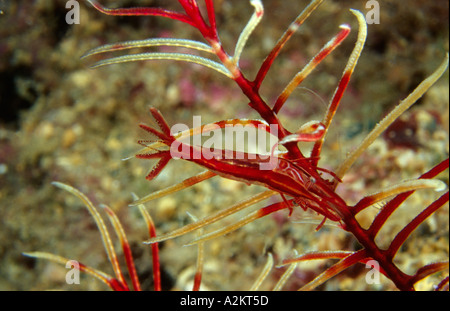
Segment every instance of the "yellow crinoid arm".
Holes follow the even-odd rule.
[[[145,53],[126,55],[105,59],[95,63],[90,68],[95,68],[108,65],[122,63],[138,61],[155,60],[172,60],[189,62],[205,66],[218,72],[230,78],[234,77],[225,66],[219,63],[203,57],[191,54],[177,53],[153,52],[155,53]]]
[[[421,189],[433,189],[436,191],[442,191],[446,189],[447,185],[443,181],[435,179],[419,179],[413,180],[405,181],[387,188],[365,197],[358,202],[353,208],[353,213],[354,215],[368,207],[385,200],[390,197],[403,193],[410,191],[413,191]]]
[[[177,237],[188,233],[204,227],[208,225],[216,222],[241,210],[259,202],[269,198],[278,193],[274,191],[269,190],[260,193],[234,205],[228,208],[219,211],[209,216],[192,223],[168,233],[160,235],[145,242],[146,244],[150,244],[163,241]],[[195,242],[201,242],[196,240]]]
[[[242,31],[239,37],[235,48],[235,52],[232,60],[234,65],[238,65],[240,57],[247,41],[249,37],[261,20],[263,16],[264,11],[262,3],[260,0],[251,0],[250,3],[255,9],[254,13],[247,24]]]
[[[191,177],[187,179],[182,182],[158,191],[152,193],[130,204],[130,206],[135,206],[160,198],[189,187],[215,176],[216,174],[210,171],[205,171],[201,173]]]
[[[250,289],[250,291],[255,291],[259,290],[260,287],[263,282],[267,277],[269,273],[272,269],[274,265],[274,262],[273,257],[271,253],[268,253],[268,258],[266,263],[263,269],[256,280]]]
[[[116,277],[119,282],[126,285],[126,283],[121,270],[119,264],[115,250],[110,236],[106,226],[96,207],[93,204],[85,195],[78,190],[66,184],[59,182],[52,182],[52,186],[53,185],[59,188],[67,191],[80,199],[84,204],[94,219],[100,232],[103,243],[108,256],[108,258],[113,267]]]
[[[47,260],[66,266],[69,264],[75,264],[75,261],[71,260],[68,258],[60,256],[45,252],[41,252],[26,252],[22,254],[26,256],[34,258]],[[114,279],[112,276],[101,271],[82,264],[83,263],[78,263],[77,269],[86,273],[98,279],[107,285],[114,289],[111,285]]]
[[[443,74],[447,70],[449,62],[449,54],[447,53],[446,57],[437,69],[427,78],[418,85],[414,91],[403,100],[380,122],[374,128],[366,137],[358,147],[350,153],[336,171],[336,175],[341,179],[347,171],[365,150],[374,142],[377,137],[402,114],[427,92],[428,90]]]
[[[152,38],[148,39],[127,41],[103,45],[96,48],[90,50],[85,53],[81,58],[85,58],[94,55],[102,53],[112,52],[129,49],[136,48],[142,48],[162,46],[168,46],[186,48],[210,53],[214,53],[213,52],[212,48],[208,45],[198,41],[184,39],[168,38]]]

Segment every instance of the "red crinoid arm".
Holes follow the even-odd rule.
[[[273,63],[275,59],[278,55],[285,44],[292,36],[300,26],[313,11],[320,5],[323,0],[314,0],[309,4],[289,27],[279,40],[275,46],[269,54],[264,61],[255,78],[254,83],[255,90],[259,89],[266,75]]]
[[[140,124],[139,126],[146,131],[154,135],[162,140],[162,141],[168,145],[173,142],[174,139],[171,135],[169,126],[157,108],[151,107],[149,110],[161,130],[162,131],[159,131],[149,126],[144,124]]]
[[[161,279],[160,266],[159,251],[159,247],[158,243],[151,244],[152,250],[153,272],[154,284],[154,290],[157,291],[161,291]],[[150,238],[155,238],[156,236],[156,231],[153,222],[151,222],[149,226],[149,234]]]
[[[427,277],[432,274],[445,270],[449,268],[449,263],[448,261],[446,262],[442,262],[432,263],[425,266],[419,269],[413,277],[412,280],[412,284],[414,284]],[[446,278],[448,279],[448,275]]]
[[[303,261],[317,260],[328,259],[343,259],[355,253],[355,251],[311,251],[313,252],[306,253],[299,256],[283,260],[281,266],[282,266]],[[365,257],[360,259],[359,263],[364,264],[373,259],[369,257]],[[380,267],[376,267],[381,273],[385,274],[385,271]]]
[[[146,177],[147,180],[151,180],[158,176],[158,175],[172,158],[169,150],[151,149],[151,144],[143,150],[147,149],[152,152],[148,153],[142,153],[136,154],[136,158],[146,159],[150,159],[161,158],[158,162],[152,169]],[[152,134],[158,137],[166,146],[170,146],[175,139],[175,138],[170,135],[170,130],[169,126],[159,111],[155,108],[151,107],[150,111],[156,122],[162,131],[162,132],[155,129],[149,126],[142,124],[138,125],[143,129]],[[140,141],[141,145],[144,141]]]
[[[368,230],[368,234],[373,238],[375,237],[383,225],[394,211],[412,194],[414,193],[414,191],[410,191],[398,195],[384,206],[384,207],[376,217]],[[421,176],[420,179],[429,179],[433,178],[442,172],[449,167],[449,159],[446,159],[434,167],[429,171]]]
[[[154,291],[161,291],[161,278],[160,267],[159,248],[158,243],[153,243],[151,247],[152,247],[152,259],[153,269]],[[143,205],[139,203],[138,207],[148,227],[149,233],[150,238],[156,238],[156,229],[152,218]]]
[[[435,291],[449,291],[449,276],[447,276],[435,287]]]
[[[360,12],[355,10],[351,10],[358,20],[359,28],[357,41],[353,50],[350,56],[341,78],[329,105],[325,116],[323,122],[325,126],[326,131],[323,137],[315,143],[311,152],[311,157],[316,159],[320,156],[321,150],[326,134],[343,96],[346,89],[348,85],[353,72],[355,68],[364,45],[366,40],[367,34],[367,26],[364,15]],[[317,166],[318,161],[319,160],[314,160],[313,164]]]
[[[418,215],[399,232],[393,240],[388,248],[387,253],[390,258],[393,258],[399,249],[413,231],[431,215],[446,203],[449,201],[449,193],[448,191],[425,209]]]
[[[172,158],[170,154],[170,151],[160,151],[160,152],[152,154],[138,154],[137,153],[136,158],[147,159],[160,158],[160,159],[157,164],[153,167],[146,177],[147,180],[151,180],[157,177],[167,164]]]
[[[197,266],[197,270],[195,274],[193,288],[192,290],[195,291],[199,291],[200,289],[203,273],[203,247],[204,249],[203,243],[199,243],[198,246],[198,253]]]
[[[213,1],[211,0],[205,0],[206,7],[209,21],[210,26],[212,29],[216,29],[216,20],[214,8]]]
[[[182,6],[186,13],[193,21],[197,29],[199,25],[201,25],[206,28],[206,24],[202,16],[197,3],[196,0],[178,0],[179,2]]]
[[[340,260],[340,261],[329,268],[322,273],[313,280],[301,288],[301,290],[311,290],[322,284],[334,276],[357,263],[364,261],[368,257],[367,253],[365,249],[361,249],[361,250],[354,252]]]
[[[155,119],[158,125],[166,136],[171,136],[169,126],[162,115],[159,110],[153,107],[149,108],[150,112]]]
[[[202,277],[203,277],[204,255],[204,243],[198,243],[197,246],[197,265],[195,274],[194,279],[192,291],[199,291],[201,286]],[[191,218],[194,222],[197,222],[198,220],[195,216],[189,213],[188,213]],[[198,234],[200,237],[203,233],[203,228],[199,228]]]
[[[167,136],[163,133],[153,128],[152,127],[145,124],[139,124],[139,127],[150,133],[164,141],[167,140]],[[145,142],[145,140],[140,140],[139,143],[141,144]]]
[[[301,71],[294,77],[278,98],[273,108],[273,111],[278,114],[281,108],[286,101],[297,86],[301,84],[303,81],[323,59],[324,59],[347,37],[350,32],[350,27],[347,25],[341,25],[342,30],[327,43],[325,45]]]
[[[353,251],[315,251],[307,253],[292,258],[284,259],[281,264],[282,266],[302,261],[316,260],[323,259],[342,259],[354,253]]]
[[[96,1],[94,0],[87,0],[93,7],[104,14],[108,15],[119,16],[160,16],[165,17],[183,22],[195,27],[195,25],[191,19],[191,18],[183,14],[160,8],[137,7],[135,8],[122,8],[112,9],[105,7]]]
[[[134,262],[129,242],[117,216],[112,209],[105,205],[101,205],[106,212],[109,218],[120,241],[125,259],[129,274],[135,291],[141,291],[141,288]]]
[[[215,14],[211,1],[207,1],[210,3],[207,3],[208,18],[214,22],[210,26],[206,23],[203,17],[199,8],[196,0],[178,0],[183,7],[187,15],[193,23],[193,26],[198,29],[207,41],[212,42],[210,41],[218,42],[217,31],[215,27],[215,18],[214,14]]]

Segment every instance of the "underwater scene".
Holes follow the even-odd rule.
[[[391,0],[250,0],[0,0],[0,291],[69,290],[162,290],[169,291],[300,290],[338,291],[449,290],[449,207],[448,203],[449,129],[449,0]]]

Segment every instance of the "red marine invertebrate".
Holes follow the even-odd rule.
[[[293,133],[285,128],[277,115],[291,94],[314,69],[323,60],[349,35],[350,27],[343,24],[339,31],[288,84],[271,106],[260,96],[260,87],[273,63],[283,47],[292,35],[313,11],[321,4],[322,0],[313,0],[288,28],[264,61],[253,80],[248,79],[239,67],[240,57],[248,38],[261,19],[264,11],[260,0],[250,0],[256,10],[239,37],[232,57],[222,47],[216,25],[216,18],[212,0],[205,0],[206,17],[201,11],[196,0],[178,0],[185,12],[181,13],[159,8],[143,8],[109,9],[94,1],[89,1],[96,9],[105,14],[119,16],[161,16],[185,23],[199,30],[206,43],[183,39],[156,38],[105,45],[87,52],[85,56],[140,47],[167,46],[181,47],[217,55],[218,61],[188,53],[152,52],[120,56],[99,61],[92,67],[96,67],[125,62],[149,60],[176,60],[196,63],[212,69],[233,80],[247,97],[250,105],[264,120],[242,119],[224,120],[181,131],[173,131],[156,108],[149,109],[159,129],[141,123],[140,127],[157,139],[139,142],[144,148],[135,155],[139,159],[159,159],[146,178],[152,181],[172,159],[183,159],[198,164],[208,170],[176,185],[151,194],[133,203],[138,205],[189,187],[217,175],[226,178],[264,186],[268,190],[174,231],[157,236],[151,228],[151,239],[146,242],[153,245],[154,263],[158,264],[157,243],[197,230],[270,197],[281,196],[281,201],[269,205],[249,214],[233,224],[200,236],[190,243],[198,243],[200,255],[203,242],[228,233],[262,217],[284,209],[291,211],[297,208],[313,211],[322,217],[317,230],[328,220],[354,236],[362,248],[356,251],[341,251],[309,253],[283,262],[291,265],[275,288],[279,288],[293,271],[297,262],[316,259],[340,259],[303,288],[312,289],[357,263],[366,263],[373,260],[378,263],[380,271],[401,290],[414,290],[414,284],[428,275],[448,268],[448,262],[428,264],[410,276],[400,270],[393,259],[409,235],[432,214],[448,201],[448,191],[422,211],[393,238],[388,248],[384,249],[377,245],[375,238],[392,213],[413,193],[419,189],[430,188],[441,191],[446,187],[444,183],[433,178],[449,167],[448,159],[443,161],[417,179],[403,182],[363,198],[356,204],[350,205],[336,193],[336,187],[355,161],[377,137],[432,86],[446,70],[448,65],[448,55],[439,67],[385,117],[349,155],[334,172],[321,167],[319,163],[323,144],[335,114],[355,68],[364,45],[367,33],[364,16],[358,11],[352,10],[359,23],[358,38],[333,96],[322,120],[308,122]],[[257,129],[276,136],[277,142],[268,154],[262,154],[237,151],[230,149],[214,149],[185,141],[193,139],[195,135],[225,129],[231,126],[239,126]],[[355,216],[376,203],[385,201],[394,196],[381,210],[367,230],[363,228]],[[116,219],[111,216],[115,229],[119,234],[135,289],[140,289],[124,237]],[[113,289],[128,289],[119,269],[115,268],[116,278],[102,276],[85,268],[79,267],[103,280]],[[306,156],[299,148],[298,142],[313,142],[312,152]],[[57,184],[81,198],[87,206],[92,205],[77,190],[61,184]],[[198,290],[201,277],[201,258],[194,288]],[[34,253],[33,256],[57,260],[63,260],[41,253]],[[117,260],[111,257],[110,242],[105,242],[113,266]],[[268,273],[263,273],[255,284],[259,284]],[[448,276],[440,286],[448,286]],[[286,151],[277,150],[282,145]],[[159,290],[160,281],[155,281]]]

